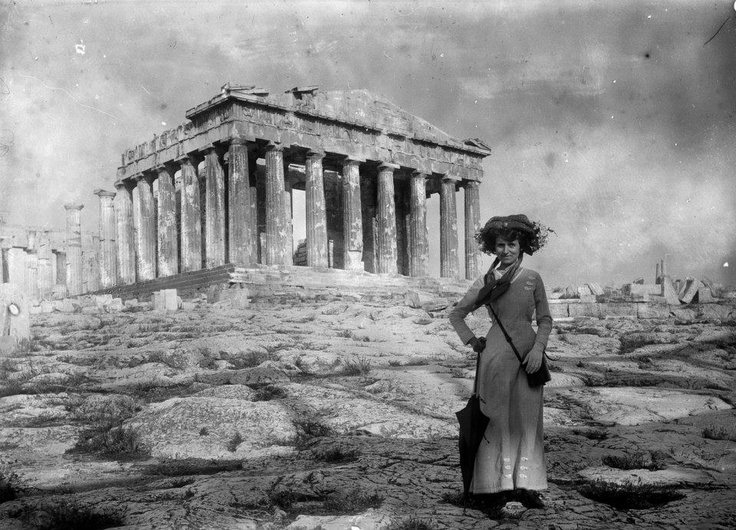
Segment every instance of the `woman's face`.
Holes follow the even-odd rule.
[[[511,241],[499,236],[496,239],[494,248],[496,256],[498,257],[502,266],[508,266],[514,263],[518,259],[520,252],[520,247],[518,239]]]

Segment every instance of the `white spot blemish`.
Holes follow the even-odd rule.
[[[77,54],[84,55],[86,52],[86,44],[85,46],[82,39],[79,44],[75,44],[75,50]]]

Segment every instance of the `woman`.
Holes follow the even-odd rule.
[[[471,489],[472,494],[496,494],[496,500],[519,500],[529,507],[543,507],[538,491],[547,488],[543,438],[543,386],[529,387],[525,371],[531,374],[540,369],[552,323],[543,283],[538,273],[521,266],[523,254],[531,254],[543,246],[549,230],[521,215],[491,218],[476,236],[482,252],[497,255],[489,272],[476,281],[450,314],[450,321],[463,343],[471,346],[481,356],[477,376],[481,410],[490,420],[476,456]],[[522,365],[498,325],[493,321],[485,340],[475,336],[463,319],[480,306],[490,304],[524,361]],[[530,321],[536,312],[537,333],[533,328]],[[489,316],[494,320],[489,307]]]

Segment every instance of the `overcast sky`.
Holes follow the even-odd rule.
[[[111,188],[122,151],[184,121],[186,110],[216,95],[223,83],[255,84],[277,93],[298,85],[318,85],[325,91],[364,87],[459,138],[479,137],[492,147],[481,189],[481,217],[523,212],[556,230],[547,247],[527,260],[552,286],[591,281],[617,285],[641,276],[653,282],[655,263],[666,256],[670,272],[676,277],[697,276],[736,285],[736,148],[736,13],[730,1],[644,2],[609,1],[369,2],[212,2],[206,6],[191,2],[99,0],[95,2],[4,2],[0,22],[0,206],[11,221],[63,227],[65,201],[83,201],[85,229],[96,230],[98,208],[94,188]]]

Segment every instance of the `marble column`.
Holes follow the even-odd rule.
[[[427,175],[420,172],[413,172],[410,177],[410,225],[409,230],[410,238],[410,275],[414,277],[420,277],[427,276],[428,272],[429,255],[428,236],[426,218],[426,181]]]
[[[169,165],[157,167],[157,180],[158,184],[157,197],[157,226],[158,248],[157,256],[158,272],[158,277],[172,276],[179,273],[178,258],[178,237],[176,192],[174,181],[175,168]]]
[[[133,195],[137,199],[134,205],[135,211],[134,217],[136,221],[136,255],[137,281],[154,280],[156,276],[156,227],[151,176],[141,175],[136,178],[136,188]]]
[[[481,259],[480,252],[477,241],[475,239],[475,235],[480,228],[480,211],[479,188],[480,183],[476,181],[467,181],[465,188],[465,198],[464,202],[465,210],[465,231],[464,235],[465,247],[465,278],[469,280],[475,280],[480,274],[480,263]]]
[[[85,207],[81,204],[64,204],[66,211],[66,248],[67,270],[67,291],[69,296],[75,296],[81,294],[82,290],[82,269],[83,265],[82,260],[81,223],[81,210]]]
[[[197,160],[189,156],[185,156],[177,160],[181,165],[182,192],[181,197],[181,272],[196,271],[202,269],[201,225],[200,188],[197,173]]]
[[[100,238],[96,235],[92,235],[92,247],[83,253],[84,271],[84,276],[85,292],[94,292],[100,289],[100,257],[97,250],[100,245]]]
[[[444,178],[441,183],[440,192],[440,277],[457,278],[459,269],[458,264],[458,245],[457,222],[456,195],[456,183],[453,179]]]
[[[251,194],[249,161],[248,148],[244,139],[232,139],[229,149],[228,201],[229,209],[228,226],[229,262],[247,266],[257,263],[257,248],[255,242],[257,226],[252,223],[251,206]]]
[[[38,255],[35,248],[31,251],[26,251],[25,256],[25,281],[24,292],[31,302],[35,303],[40,300],[40,294],[38,282],[39,278],[38,269]]]
[[[38,234],[37,242],[38,248],[38,277],[39,295],[42,300],[46,300],[50,299],[53,291],[54,279],[52,261],[53,256],[51,247],[49,231],[43,231]]]
[[[306,227],[307,265],[311,267],[328,267],[328,254],[326,210],[322,160],[325,154],[321,152],[309,152],[306,159],[305,172],[306,179],[305,188]]]
[[[266,222],[264,262],[268,265],[292,265],[291,241],[289,229],[288,215],[285,192],[283,153],[283,147],[279,144],[271,144],[268,147],[265,155],[266,169],[265,196]]]
[[[360,161],[347,159],[343,163],[343,177],[344,239],[344,262],[346,270],[364,270],[363,253],[363,230],[360,181]]]
[[[26,253],[24,249],[16,247],[11,247],[6,249],[6,254],[8,270],[8,277],[6,278],[6,282],[14,285],[19,290],[24,293],[26,289],[26,269],[27,265],[26,260]]]
[[[225,175],[217,152],[214,146],[209,146],[205,151],[205,175],[206,185],[205,214],[206,218],[205,227],[205,262],[207,268],[217,267],[225,264]]]
[[[115,183],[116,191],[114,202],[117,230],[118,283],[125,285],[135,283],[136,279],[135,274],[135,253],[133,211],[133,205],[131,189],[125,181],[119,180]]]
[[[99,189],[93,193],[99,197],[99,254],[100,284],[102,288],[108,288],[115,285],[117,276],[116,235],[116,224],[115,211],[113,202],[116,193]]]
[[[378,273],[398,274],[397,262],[397,249],[396,216],[393,175],[398,166],[393,164],[384,163],[379,166],[378,180],[377,201],[378,232],[377,236],[378,250]]]

